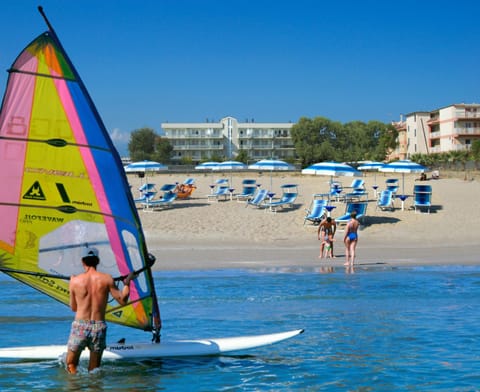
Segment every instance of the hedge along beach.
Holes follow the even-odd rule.
[[[327,192],[329,178],[321,176],[308,176],[297,173],[273,173],[273,190],[279,198],[281,184],[297,184],[299,193],[293,209],[287,209],[274,213],[240,203],[235,200],[208,201],[207,196],[210,192],[210,186],[219,178],[229,178],[231,173],[204,173],[192,172],[187,174],[171,173],[157,174],[149,179],[159,189],[163,184],[181,182],[187,177],[194,177],[197,188],[189,200],[176,200],[171,208],[155,211],[145,211],[138,207],[149,250],[158,258],[154,269],[161,270],[222,269],[229,268],[319,268],[327,266],[343,267],[344,257],[343,232],[337,232],[335,246],[335,259],[317,259],[320,243],[317,239],[317,227],[308,222],[304,226],[304,217],[314,194]],[[393,212],[376,209],[373,188],[375,175],[369,172],[364,178],[370,199],[364,222],[360,227],[356,261],[357,267],[380,265],[398,266],[404,265],[478,264],[480,248],[477,229],[480,224],[480,211],[477,200],[480,190],[480,181],[470,178],[465,181],[463,172],[452,173],[440,173],[440,179],[424,182],[432,185],[432,209],[430,214],[413,212],[411,196],[406,200],[404,212],[400,209],[401,203],[397,198]],[[270,173],[251,172],[233,173],[232,186],[237,194],[241,191],[243,178],[251,178],[269,188]],[[387,178],[398,178],[401,182],[401,176],[389,173],[376,173],[376,182],[381,191]],[[418,174],[407,174],[405,178],[405,193],[411,195]],[[128,179],[135,197],[143,180],[134,175],[129,175]],[[344,204],[337,201],[331,217],[343,214]],[[353,177],[340,177],[343,186],[349,186]]]

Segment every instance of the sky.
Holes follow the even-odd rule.
[[[379,120],[383,122],[398,121],[402,115],[418,111],[429,111],[457,103],[478,103],[480,90],[480,42],[480,1],[412,0],[344,0],[340,1],[306,0],[65,0],[15,0],[1,3],[0,19],[0,84],[3,95],[8,75],[6,71],[23,48],[47,28],[36,7],[41,5],[85,84],[118,150],[124,156],[131,131],[148,126],[161,135],[161,123],[218,121],[227,116],[259,122],[296,122],[302,117],[313,118],[319,116],[342,122]]]

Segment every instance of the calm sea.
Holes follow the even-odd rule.
[[[226,336],[276,332],[305,327],[305,334],[279,344],[235,354],[208,358],[175,359],[141,362],[106,362],[100,371],[88,375],[83,368],[77,376],[68,375],[59,361],[20,362],[0,361],[0,391],[121,391],[406,391],[480,391],[480,267],[452,266],[401,268],[359,266],[353,274],[348,274],[341,268],[331,271],[291,269],[257,271],[231,270],[156,273],[155,277],[161,302],[165,339]],[[2,275],[0,279],[1,294],[0,307],[0,347],[26,345],[59,344],[66,342],[72,317],[68,308]],[[124,337],[131,341],[149,341],[150,335],[110,324],[109,335],[112,341]]]

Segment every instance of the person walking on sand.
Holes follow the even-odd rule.
[[[99,262],[98,249],[86,247],[82,252],[82,263],[85,272],[71,277],[69,286],[70,294],[70,307],[76,314],[72,325],[68,343],[68,349],[66,359],[67,372],[76,374],[81,353],[86,346],[90,349],[89,371],[100,367],[102,354],[106,346],[106,338],[107,326],[105,322],[105,315],[109,293],[121,305],[126,305],[130,293],[129,284],[134,276],[133,272],[124,279],[124,286],[121,291],[117,288],[111,275],[96,271]]]
[[[329,249],[330,253],[325,255],[326,256],[330,255],[330,257],[334,258],[333,249],[333,245],[334,237],[336,230],[336,222],[330,217],[325,218],[320,224],[317,232],[318,238],[321,242],[319,259],[324,257],[324,251],[326,244]]]
[[[356,247],[358,242],[358,229],[360,224],[356,217],[357,213],[354,210],[350,215],[350,219],[346,226],[345,231],[345,235],[344,240],[346,251],[345,250],[346,257],[346,261],[344,265],[348,266],[349,265],[353,267],[355,256]]]

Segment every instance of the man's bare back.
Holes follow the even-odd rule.
[[[86,320],[105,321],[105,311],[109,293],[112,292],[112,294],[119,303],[123,305],[125,301],[119,290],[115,287],[113,279],[110,275],[96,271],[93,267],[86,267],[89,269],[86,272],[71,278],[70,287],[70,303],[72,310],[76,312],[75,320]]]

